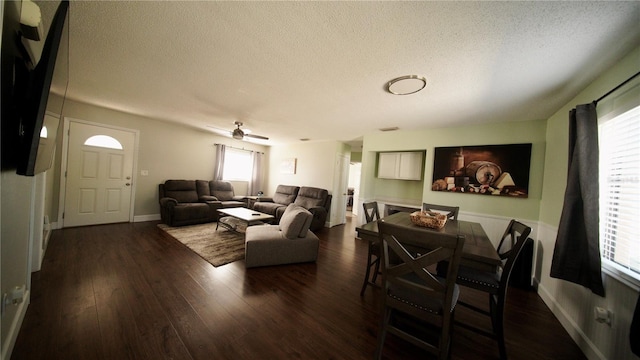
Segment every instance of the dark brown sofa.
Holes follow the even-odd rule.
[[[300,187],[288,185],[277,185],[276,191],[272,197],[262,197],[257,199],[253,206],[254,210],[274,216],[276,220],[276,223],[278,223],[288,205],[294,202],[295,199],[298,194]]]
[[[212,222],[218,221],[218,209],[229,207],[246,207],[246,202],[241,200],[243,196],[237,196],[233,194],[233,187],[230,183],[222,181],[188,180],[167,180],[164,184],[159,184],[159,199],[161,218],[162,222],[170,226],[180,226]]]
[[[273,197],[261,198],[253,204],[253,209],[265,213],[275,216],[275,223],[279,223],[280,219],[288,205],[291,203],[301,206],[308,210],[313,216],[312,222],[310,228],[313,232],[323,228],[330,210],[331,200],[331,196],[326,189],[311,187],[301,187],[286,185],[279,185]]]
[[[199,196],[199,200],[204,202],[217,201],[221,201],[222,208],[241,207],[247,207],[247,202],[244,196],[235,195],[233,186],[230,182],[215,180],[209,181],[201,180],[197,180],[196,185]]]

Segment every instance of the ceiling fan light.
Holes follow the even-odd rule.
[[[243,139],[244,135],[243,131],[238,128],[233,130],[232,136],[234,139],[241,140]]]

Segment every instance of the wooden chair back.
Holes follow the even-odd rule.
[[[369,223],[373,221],[376,221],[380,219],[378,204],[376,201],[371,202],[363,203],[363,206],[365,218],[367,223]]]
[[[459,207],[451,206],[439,205],[435,204],[423,203],[422,210],[431,210],[443,212],[448,212],[447,216],[449,220],[457,220],[459,211]]]
[[[364,296],[367,285],[377,286],[376,283],[380,268],[380,250],[379,241],[375,240],[368,243],[368,248],[367,265],[364,280],[361,289],[360,295]],[[363,203],[363,207],[366,221],[366,224],[380,219],[378,205],[376,201]],[[373,272],[371,271],[373,267]]]
[[[514,265],[525,244],[534,240],[528,237],[532,228],[512,219],[504,233],[497,248],[498,253],[503,261],[499,275],[480,271],[463,268],[459,271],[458,284],[464,286],[488,293],[489,305],[488,310],[471,304],[460,301],[460,305],[487,316],[491,317],[491,331],[473,324],[459,323],[457,325],[497,340],[501,359],[507,359],[506,347],[504,339],[504,312],[509,281]]]
[[[381,322],[381,334],[379,338],[377,356],[381,356],[386,330],[435,354],[440,358],[446,358],[449,348],[453,319],[453,310],[457,302],[458,292],[455,282],[464,244],[464,237],[445,234],[427,229],[390,224],[382,220],[378,222],[379,236],[382,246],[383,301],[385,310]],[[432,323],[439,331],[439,340],[435,344],[396,328],[390,318],[395,310],[418,319]],[[428,270],[443,261],[448,262],[446,278],[441,278]]]
[[[533,241],[528,238],[531,232],[531,228],[524,224],[513,219],[512,218],[501,239],[497,248],[497,251],[500,257],[503,261],[502,274],[500,280],[500,292],[506,293],[507,288],[512,269],[526,241]]]

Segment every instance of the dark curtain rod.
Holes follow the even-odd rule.
[[[234,149],[242,150],[246,151],[255,152],[262,154],[264,154],[264,152],[257,151],[245,149],[246,148],[240,148],[231,146],[224,144],[213,143],[215,144],[213,145],[225,145],[227,147]]]
[[[632,80],[639,75],[640,75],[640,72],[637,72],[637,73],[626,80],[608,92],[593,102],[596,104],[605,98]]]

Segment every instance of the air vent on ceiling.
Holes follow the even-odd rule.
[[[385,132],[390,131],[395,131],[399,129],[398,127],[386,127],[388,128],[382,128],[378,130]]]

